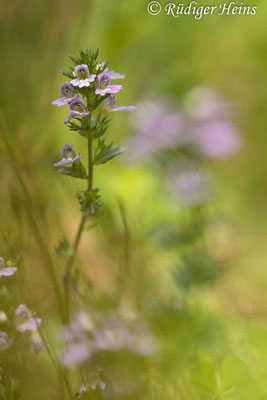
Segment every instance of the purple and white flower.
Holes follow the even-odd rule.
[[[86,111],[85,106],[83,99],[78,96],[77,95],[70,103],[70,113],[68,117],[66,118],[64,122],[65,124],[71,121],[71,119],[78,117],[86,117],[91,113],[88,111]]]
[[[86,64],[82,64],[75,67],[75,75],[78,77],[71,81],[71,84],[74,86],[78,86],[79,88],[88,87],[89,87],[91,83],[95,80],[96,75],[94,74],[92,74],[90,75],[88,67]]]
[[[15,267],[7,267],[5,263],[5,261],[1,256],[0,259],[0,277],[7,276],[5,277],[13,275],[17,270],[17,268]]]
[[[117,101],[114,95],[115,94],[110,94],[110,96],[106,99],[105,99],[103,103],[102,114],[106,115],[107,114],[110,112],[117,111],[132,111],[136,110],[137,107],[133,106],[117,106]]]
[[[0,351],[2,351],[6,350],[12,346],[13,340],[9,337],[7,333],[3,331],[0,331]]]
[[[61,106],[65,105],[71,102],[74,98],[78,96],[70,82],[64,82],[60,87],[60,89],[59,90],[62,97],[58,99],[53,101],[52,104],[58,106],[58,107]]]
[[[102,96],[104,96],[107,94],[113,94],[117,93],[122,89],[122,85],[110,85],[111,81],[110,73],[104,72],[102,73],[100,73],[97,77],[97,88],[95,92],[95,94]]]
[[[61,167],[65,165],[73,164],[77,161],[81,159],[82,157],[81,155],[77,156],[75,150],[74,146],[69,144],[67,144],[62,147],[61,152],[63,158],[58,162],[53,165],[56,167]]]
[[[41,324],[42,320],[40,318],[36,318],[35,319],[34,314],[26,305],[20,304],[15,311],[15,320],[16,328],[19,332],[23,333],[27,331],[34,331],[38,329]]]

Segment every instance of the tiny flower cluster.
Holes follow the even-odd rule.
[[[82,64],[76,65],[73,74],[75,78],[69,82],[67,81],[62,84],[59,89],[61,96],[59,99],[53,101],[52,104],[58,106],[69,104],[70,109],[70,113],[64,122],[66,123],[70,122],[73,118],[82,117],[87,117],[90,115],[90,111],[86,109],[84,101],[76,90],[86,88],[88,89],[93,86],[93,94],[98,97],[99,102],[101,101],[101,97],[105,97],[105,104],[103,108],[104,113],[121,110],[132,111],[136,108],[133,106],[122,106],[120,107],[116,106],[116,101],[114,94],[118,93],[122,88],[122,85],[112,85],[111,82],[114,79],[124,79],[125,76],[114,71],[110,71],[105,62],[104,62],[95,66],[96,73],[91,73],[87,64]],[[85,93],[85,97],[87,97],[87,93]],[[101,71],[98,74],[97,71]]]
[[[21,303],[16,309],[14,313],[14,322],[15,328],[18,332],[23,333],[28,332],[28,331],[32,333],[30,340],[31,347],[36,351],[41,350],[44,346],[44,345],[38,333],[38,329],[42,322],[40,318],[34,317],[34,313],[25,305]],[[9,336],[7,332],[3,331],[0,331],[0,351],[6,350],[10,348],[14,342],[14,339]],[[17,267],[5,267],[5,260],[0,256],[0,277],[3,276],[7,277],[13,275],[17,271]],[[0,315],[0,322],[8,322],[8,318],[5,312],[1,310]]]
[[[131,319],[124,318],[116,313],[103,313],[100,318],[95,318],[94,323],[85,312],[79,311],[74,314],[69,325],[64,328],[63,332],[63,336],[66,344],[66,348],[63,353],[61,359],[64,366],[70,368],[79,366],[89,361],[95,352],[114,352],[122,350],[127,350],[134,353],[147,356],[155,353],[156,349],[156,344],[155,340],[148,332],[145,326],[137,318]]]
[[[205,159],[222,159],[232,156],[241,148],[241,138],[232,121],[231,114],[233,107],[222,99],[216,92],[208,88],[200,87],[192,90],[185,96],[182,106],[178,107],[168,100],[148,101],[141,103],[133,121],[133,128],[136,134],[128,143],[131,151],[133,160],[140,161],[148,159],[152,156],[161,162],[164,158],[164,164],[167,168],[167,183],[172,192],[179,197],[182,203],[186,205],[192,205],[205,202],[211,197],[211,180],[209,174],[203,167]]]
[[[61,97],[53,101],[52,104],[58,106],[68,105],[70,110],[68,117],[64,121],[68,126],[71,131],[76,131],[88,141],[87,149],[88,151],[88,170],[83,166],[81,154],[77,154],[72,144],[66,144],[61,148],[62,159],[54,163],[54,165],[59,173],[76,178],[88,179],[88,186],[87,190],[78,193],[77,197],[80,204],[80,208],[84,216],[88,216],[94,214],[99,208],[101,203],[100,200],[99,189],[93,189],[93,183],[92,181],[94,165],[104,164],[122,153],[124,149],[117,146],[112,147],[112,143],[106,143],[105,135],[109,121],[108,117],[111,112],[120,111],[134,111],[136,107],[132,106],[118,106],[115,95],[121,91],[123,85],[112,84],[112,80],[120,79],[124,79],[125,76],[112,70],[110,70],[106,62],[99,62],[98,57],[98,52],[88,51],[81,51],[78,56],[70,56],[75,65],[71,68],[69,72],[63,71],[61,72],[71,80],[63,82],[59,90]],[[93,116],[94,111],[98,112],[97,116]],[[93,145],[97,139],[97,146]]]
[[[76,394],[75,398],[76,400],[80,400],[88,398],[91,398],[90,393],[97,391],[101,391],[99,392],[105,391],[106,387],[106,383],[105,382],[101,377],[100,375],[101,371],[95,371],[97,372],[92,372],[89,374],[88,381],[80,387],[79,392]]]

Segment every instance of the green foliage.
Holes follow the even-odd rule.
[[[78,200],[80,205],[80,209],[83,215],[83,216],[87,217],[95,214],[97,210],[101,207],[101,203],[100,199],[101,197],[99,194],[99,189],[91,189],[93,190],[88,190],[79,192],[77,195]]]
[[[79,119],[80,123],[81,124],[75,123],[71,121],[68,124],[68,128],[69,126],[70,131],[79,132],[80,135],[86,138],[88,137],[88,133],[87,130],[88,128],[84,123],[82,119]],[[77,119],[78,121],[78,118]]]
[[[85,169],[81,162],[77,162],[70,165],[66,165],[61,167],[57,169],[57,172],[62,174],[65,175],[70,176],[74,178],[87,179],[87,174]]]
[[[107,162],[113,158],[119,155],[126,150],[124,149],[126,148],[121,148],[118,146],[112,147],[112,143],[108,144],[108,146],[105,142],[105,139],[101,140],[99,140],[97,148],[95,149],[94,158],[94,164],[103,164]]]
[[[104,62],[103,65],[99,65],[98,54],[99,56],[99,50],[94,51],[90,49],[86,49],[88,50],[81,50],[78,55],[74,55],[68,54],[69,58],[71,59],[75,66],[82,64],[86,64],[88,67],[91,74],[98,72],[98,73],[103,71],[106,67],[108,63]],[[74,68],[70,67],[69,71],[65,70],[61,70],[60,72],[67,77],[71,79],[75,78],[74,77],[73,72],[74,74]],[[98,65],[98,69],[97,71],[97,67]]]
[[[74,250],[69,243],[64,237],[59,243],[58,245],[55,249],[55,254],[59,255],[60,256],[70,256],[74,254]]]
[[[182,259],[177,268],[176,277],[178,285],[184,289],[188,289],[192,287],[206,284],[213,283],[219,275],[219,270],[216,262],[214,258],[208,253],[206,251],[194,249],[187,254],[183,255]]]
[[[98,71],[96,67],[99,63],[98,57],[99,55],[99,48],[95,51],[94,51],[90,49],[85,49],[87,50],[81,50],[77,56],[75,55],[68,54],[70,55],[68,55],[72,61],[75,65],[86,64],[88,67],[91,74],[94,73],[98,72],[98,73],[103,71],[106,68],[107,64],[105,61],[103,65],[99,66]]]
[[[109,121],[110,123],[110,118],[107,116],[103,118],[101,114],[99,112],[98,119],[95,124],[94,128],[92,132],[93,138],[95,139],[99,138],[105,134],[108,127]]]

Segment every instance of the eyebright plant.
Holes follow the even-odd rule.
[[[69,292],[71,271],[75,258],[82,232],[85,226],[86,220],[97,212],[101,206],[100,189],[93,186],[93,174],[94,166],[106,163],[122,153],[125,149],[107,142],[106,134],[110,119],[110,112],[123,110],[134,111],[135,106],[117,106],[115,95],[122,89],[122,85],[112,84],[113,80],[126,78],[125,76],[110,70],[106,61],[98,61],[98,51],[85,50],[79,52],[78,56],[71,55],[69,56],[73,64],[68,71],[61,71],[69,80],[62,83],[59,89],[61,97],[53,101],[52,105],[69,107],[69,114],[64,121],[72,133],[77,131],[87,142],[86,146],[88,163],[87,169],[83,164],[84,154],[77,154],[73,145],[67,143],[61,148],[62,159],[54,164],[58,172],[64,175],[85,180],[87,184],[86,188],[78,193],[77,197],[82,215],[73,247],[72,248],[64,238],[56,249],[57,254],[68,256],[65,272],[64,283],[65,299],[67,312],[69,316]]]

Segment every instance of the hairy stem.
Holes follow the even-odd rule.
[[[65,298],[66,308],[67,318],[69,321],[69,305],[70,285],[71,271],[77,252],[82,233],[86,219],[86,217],[82,216],[74,242],[73,247],[73,254],[68,258],[65,269],[64,282],[64,286]]]
[[[93,154],[92,137],[91,132],[89,132],[88,135],[88,190],[92,190],[93,180]]]
[[[70,295],[70,290],[71,272],[73,264],[75,260],[80,241],[81,237],[87,217],[82,216],[76,235],[74,240],[73,249],[73,254],[68,258],[65,269],[64,282],[65,301],[66,307],[67,318],[69,321]],[[92,190],[93,186],[93,146],[92,142],[93,142],[92,136],[90,130],[87,137],[88,145],[88,190]]]

